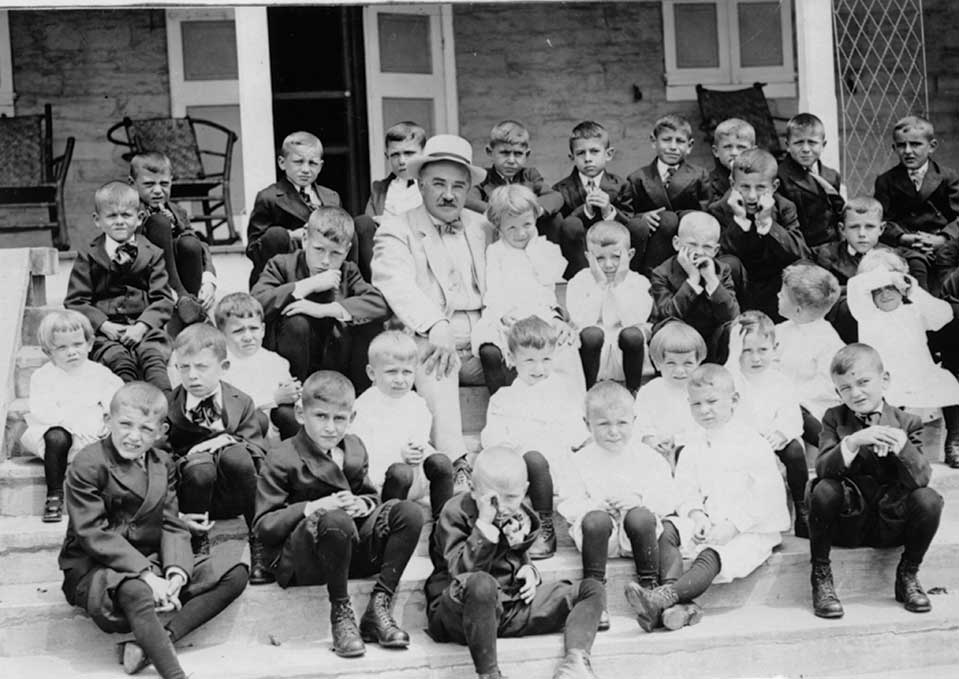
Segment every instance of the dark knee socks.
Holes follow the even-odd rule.
[[[383,553],[382,566],[373,589],[393,595],[398,585],[400,578],[415,550],[424,521],[422,512],[416,504],[408,501],[402,501],[389,508],[388,524],[389,530]]]
[[[229,570],[220,580],[214,588],[189,599],[170,621],[166,625],[171,641],[176,642],[214,617],[224,610],[231,602],[237,598],[246,586],[248,578],[248,571],[245,565],[238,564]]]
[[[73,442],[73,437],[67,430],[61,427],[52,427],[44,433],[44,467],[47,496],[63,496],[63,485],[69,452]]]
[[[491,395],[503,387],[511,384],[516,374],[507,367],[501,350],[495,344],[485,343],[479,347],[479,356],[482,366],[485,382]]]
[[[627,389],[634,393],[638,390],[641,384],[645,355],[645,340],[642,331],[634,327],[621,329],[618,339],[618,345],[623,353],[623,367]]]
[[[624,520],[624,530],[630,542],[637,574],[643,581],[658,581],[660,562],[660,554],[656,536],[656,517],[651,511],[643,507],[637,507],[628,511]]]
[[[605,583],[606,579],[606,569],[608,558],[608,542],[613,529],[612,518],[604,511],[594,510],[587,513],[581,522],[582,536],[581,548],[582,552],[583,577]]]
[[[604,585],[596,580],[584,579],[578,584],[578,592],[566,621],[564,633],[564,643],[566,651],[581,650],[589,653],[592,647],[598,629],[598,625],[602,612],[606,606],[606,594]]]
[[[602,329],[595,326],[590,326],[580,331],[580,347],[579,351],[587,389],[591,388],[597,381],[600,364],[600,360],[604,339],[604,333]]]
[[[526,464],[529,484],[527,495],[534,510],[538,512],[551,514],[553,510],[553,481],[551,476],[548,462],[542,454],[536,451],[529,451],[523,455]]]
[[[691,601],[706,591],[706,590],[721,570],[721,563],[719,555],[716,551],[710,548],[706,548],[698,555],[689,569],[672,584],[673,588],[677,595],[679,602],[685,603]]]
[[[780,450],[774,452],[786,468],[786,480],[794,503],[801,503],[804,499],[806,485],[809,477],[804,445],[800,440],[793,440]]]
[[[453,495],[453,474],[452,463],[444,453],[435,453],[424,460],[423,467],[424,473],[429,483],[431,514],[435,521],[445,504]]]
[[[125,580],[118,588],[116,594],[116,603],[123,612],[130,626],[137,643],[153,663],[154,667],[163,679],[185,679],[186,676],[177,658],[170,635],[160,622],[154,607],[152,591],[146,583],[136,578]]]

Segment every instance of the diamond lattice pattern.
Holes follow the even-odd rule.
[[[834,33],[841,114],[842,172],[850,195],[872,194],[875,177],[896,163],[891,147],[890,131],[895,121],[906,115],[927,115],[928,104],[921,0],[833,0]]]

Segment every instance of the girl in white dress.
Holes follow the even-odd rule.
[[[30,376],[29,412],[26,417],[27,427],[21,438],[22,448],[44,460],[47,497],[42,518],[43,522],[59,522],[62,518],[64,474],[69,461],[83,448],[107,434],[104,416],[108,412],[111,399],[124,382],[106,367],[88,359],[93,339],[93,329],[88,319],[77,311],[59,310],[48,314],[42,319],[38,331],[38,342],[50,360]]]
[[[577,353],[578,339],[565,320],[563,311],[557,301],[555,289],[567,265],[558,245],[537,234],[536,222],[540,209],[536,196],[527,186],[513,184],[495,188],[490,196],[487,218],[496,227],[499,239],[486,249],[486,289],[483,314],[472,333],[472,350],[481,360],[487,385],[492,394],[509,382],[506,346],[506,337],[511,326],[519,319],[536,316],[554,325],[561,332],[556,358],[556,371],[566,377],[581,396],[585,394],[585,384]]]

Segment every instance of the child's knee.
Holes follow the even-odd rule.
[[[256,475],[256,468],[249,450],[242,444],[234,444],[221,451],[219,461],[219,466],[227,474],[235,478],[241,478],[252,477]]]
[[[191,233],[187,233],[179,237],[175,242],[174,247],[176,252],[178,263],[185,259],[195,261],[202,259],[203,253],[203,244],[195,234]]]
[[[604,341],[604,331],[599,326],[590,326],[580,330],[580,336],[581,348],[589,350],[598,350],[602,348]]]
[[[308,517],[306,521],[315,520],[315,530],[314,535],[317,541],[321,541],[325,544],[336,543],[343,544],[347,546],[351,545],[356,533],[356,526],[354,520],[343,509],[336,509],[323,512],[316,512]]]
[[[655,535],[656,525],[656,516],[648,509],[644,507],[634,507],[627,512],[624,522],[624,527],[628,536],[650,534]]]
[[[618,344],[621,350],[632,353],[643,351],[645,346],[645,339],[643,333],[639,328],[633,327],[622,328],[619,334],[618,340]]]
[[[463,600],[464,606],[495,606],[498,601],[499,588],[497,582],[493,576],[485,572],[475,572],[470,574],[463,586]]]
[[[411,532],[419,533],[425,521],[423,509],[415,502],[408,500],[398,500],[389,509],[388,523],[392,531],[408,530]]]
[[[483,343],[479,348],[479,356],[485,365],[487,363],[495,364],[503,361],[503,353],[497,345],[490,343]]]
[[[817,481],[809,494],[809,506],[810,512],[817,515],[830,514],[837,514],[841,510],[844,496],[841,482],[837,479],[823,478]]]
[[[292,241],[288,230],[279,226],[272,226],[267,229],[259,240],[260,249],[279,252],[286,252],[292,250]]]
[[[425,476],[431,481],[444,478],[452,478],[453,472],[452,463],[448,456],[442,453],[434,453],[424,460],[423,467]]]
[[[73,443],[72,435],[65,429],[58,426],[48,428],[43,437],[45,449],[45,454],[52,454],[66,456]]]
[[[608,539],[612,532],[613,526],[612,520],[607,512],[599,510],[592,510],[584,516],[581,523],[581,527],[583,535],[597,535],[602,536]]]
[[[916,489],[910,493],[907,500],[911,509],[920,515],[924,518],[940,518],[944,503],[942,496],[932,488],[926,487]]]
[[[212,460],[206,461],[199,461],[184,465],[180,468],[180,488],[184,487],[193,489],[204,488],[211,488],[216,481],[217,475],[216,466]]]
[[[656,232],[657,239],[667,239],[671,242],[673,237],[678,233],[679,216],[675,211],[665,210],[660,213],[660,222]]]
[[[536,476],[549,475],[550,471],[549,464],[544,455],[537,451],[528,451],[523,456],[527,468],[527,472],[530,478]]]
[[[409,464],[402,462],[398,462],[390,465],[387,469],[385,475],[386,482],[396,484],[404,488],[408,488],[412,485],[414,478],[414,468]]]
[[[567,217],[562,222],[560,229],[561,234],[564,239],[571,241],[581,240],[585,238],[586,230],[584,223],[579,217]]]

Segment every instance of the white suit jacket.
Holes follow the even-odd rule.
[[[384,215],[375,235],[372,265],[372,282],[383,294],[394,313],[404,325],[419,334],[426,334],[435,323],[451,317],[453,312],[447,304],[456,276],[453,265],[437,229],[423,205],[396,216]],[[486,273],[485,250],[492,237],[492,227],[480,213],[464,209],[461,216],[481,296],[486,292]]]

